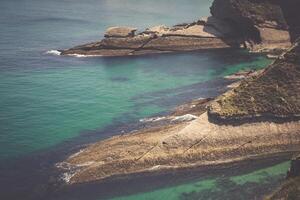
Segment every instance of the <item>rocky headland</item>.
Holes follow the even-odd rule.
[[[300,34],[300,15],[297,8],[300,8],[300,2],[295,0],[264,0],[260,1],[254,0],[215,0],[211,7],[211,16],[196,21],[191,23],[184,23],[169,27],[163,25],[155,26],[139,32],[137,29],[129,27],[112,27],[107,30],[102,40],[60,51],[62,55],[108,56],[119,56],[138,55],[156,53],[166,53],[184,51],[191,51],[207,49],[230,48],[246,48],[252,51],[259,52],[268,52],[272,54],[279,55],[290,46]]]

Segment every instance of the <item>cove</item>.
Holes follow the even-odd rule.
[[[0,90],[1,114],[0,118],[1,122],[0,157],[5,158],[21,155],[47,148],[77,136],[82,132],[95,131],[112,124],[118,118],[126,113],[126,117],[120,120],[136,120],[166,111],[176,104],[165,104],[158,99],[163,98],[171,100],[177,93],[167,93],[160,92],[169,89],[174,89],[219,78],[225,75],[245,69],[258,69],[264,67],[269,61],[261,56],[251,55],[245,52],[235,51],[214,51],[175,55],[151,56],[135,58],[103,59],[99,58],[87,59],[80,59],[85,65],[68,66],[43,69],[19,69],[3,71],[0,76],[1,83]],[[210,96],[203,91],[198,97],[205,97]],[[76,58],[63,58],[69,60],[76,60]],[[231,58],[238,53],[235,59]]]

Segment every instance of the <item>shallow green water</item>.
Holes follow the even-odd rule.
[[[289,161],[270,167],[264,168],[241,175],[225,177],[211,178],[206,178],[201,180],[174,186],[143,193],[141,193],[123,197],[117,197],[110,200],[155,200],[159,199],[168,200],[205,200],[212,199],[210,200],[223,199],[255,199],[255,197],[261,197],[262,194],[260,192],[268,190],[268,187],[275,187],[272,183],[277,182],[282,179],[285,175],[290,165]],[[258,189],[261,188],[261,191]]]

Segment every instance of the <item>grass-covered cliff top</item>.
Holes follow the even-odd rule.
[[[241,83],[239,87],[228,92],[216,99],[216,101],[210,106],[208,111],[210,116],[222,119],[227,118],[238,118],[260,116],[291,117],[300,115],[300,45],[298,40],[289,51],[279,58],[274,63],[267,67],[265,71],[259,75],[245,80]]]

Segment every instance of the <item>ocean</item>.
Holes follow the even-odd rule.
[[[142,30],[147,27],[161,24],[170,25],[194,21],[208,15],[211,0],[191,0],[183,2],[178,0],[85,0],[1,0],[0,6],[0,199],[78,199],[66,192],[63,196],[53,184],[59,176],[53,166],[70,154],[90,143],[118,134],[122,131],[133,130],[140,119],[167,113],[175,106],[196,98],[214,97],[225,90],[228,83],[223,77],[238,71],[248,69],[261,69],[272,61],[261,55],[248,53],[241,50],[217,50],[133,57],[106,58],[96,57],[90,58],[61,56],[55,55],[55,50],[64,49],[76,45],[101,39],[106,28],[113,26],[132,26]],[[83,192],[81,199],[160,199],[210,199],[215,199],[227,194],[233,199],[229,191],[234,189],[245,195],[249,183],[252,189],[275,187],[277,182],[283,178],[288,167],[287,163],[276,163],[271,162],[269,166],[265,164],[260,168],[241,170],[242,174],[232,174],[226,179],[216,176],[202,178],[195,175],[188,179],[181,178],[177,181],[163,181],[157,185],[158,178],[154,181],[141,180],[145,187],[134,189],[134,182],[128,194],[126,187],[116,193],[113,189],[105,195],[98,192],[92,195]],[[223,181],[230,181],[232,187],[224,188],[227,184],[219,183]],[[217,196],[210,196],[212,190]],[[266,188],[259,193],[265,193]],[[228,174],[226,170],[222,173]]]

